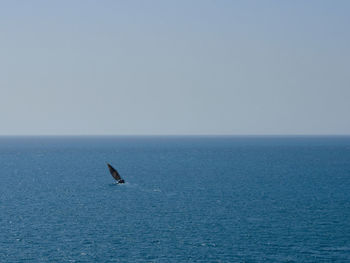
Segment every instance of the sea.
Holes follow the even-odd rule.
[[[0,138],[0,262],[210,262],[350,262],[350,137],[344,136],[142,136],[4,137]],[[125,180],[125,184],[117,185],[109,172],[106,163],[112,164]]]

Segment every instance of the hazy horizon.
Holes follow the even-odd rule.
[[[225,1],[81,1],[36,1],[8,1],[0,4],[0,30],[2,34],[0,45],[0,136],[104,136],[194,135],[207,136],[345,136],[350,135],[350,74],[349,70],[350,52],[350,15],[350,1]]]
[[[319,137],[323,138],[340,137],[350,137],[350,134],[10,134],[4,134],[0,136],[0,138],[7,138],[14,137],[12,138],[27,137],[86,137],[214,137],[228,137],[257,138],[310,138],[315,137],[315,138]]]

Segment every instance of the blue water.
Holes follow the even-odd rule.
[[[0,137],[0,262],[350,262],[350,137]],[[106,162],[112,163],[128,183],[116,186],[106,167]]]

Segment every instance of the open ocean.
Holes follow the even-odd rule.
[[[0,137],[0,262],[198,262],[350,262],[350,137],[167,137]],[[106,162],[111,163],[128,183],[124,185],[116,185],[107,168]]]

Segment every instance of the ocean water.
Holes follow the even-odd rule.
[[[350,137],[0,137],[0,262],[269,262],[350,262]],[[124,185],[116,185],[108,171],[106,162],[110,162],[128,182]]]

